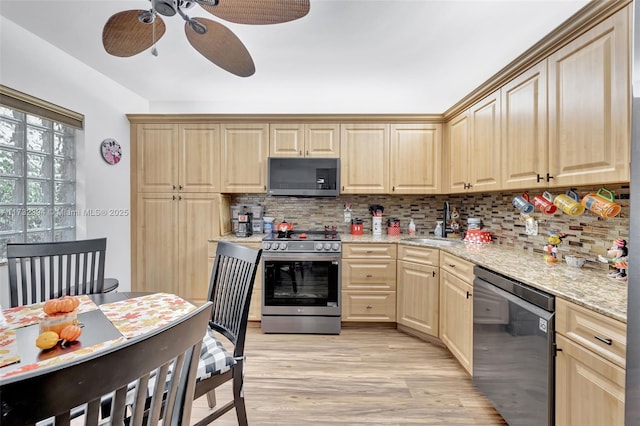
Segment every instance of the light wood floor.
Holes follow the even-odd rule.
[[[246,353],[245,396],[249,424],[253,426],[274,425],[351,425],[506,425],[504,421],[485,398],[474,389],[470,377],[445,348],[402,333],[392,328],[344,328],[338,336],[314,335],[262,334],[259,327],[249,327],[246,340]],[[205,396],[194,402],[192,413],[193,420],[209,411]],[[238,425],[233,409],[212,424],[216,426]],[[224,403],[231,394],[230,387],[225,386],[217,391],[218,403]]]

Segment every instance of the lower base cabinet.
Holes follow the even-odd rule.
[[[441,251],[440,268],[440,338],[447,347],[469,374],[473,374],[473,276],[473,264]]]

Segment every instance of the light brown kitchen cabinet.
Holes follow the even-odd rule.
[[[547,127],[547,64],[545,60],[529,69],[502,87],[501,91],[502,103],[502,118],[501,122],[502,130],[501,146],[502,189],[519,189],[541,187],[545,189],[548,185],[547,174],[549,170]]]
[[[411,329],[435,337],[439,336],[439,250],[412,246],[398,245],[397,274],[397,323]]]
[[[342,247],[342,321],[377,322],[396,322],[396,244],[352,244],[344,243]]]
[[[271,157],[307,157],[330,158],[339,158],[340,154],[340,128],[339,124],[324,123],[302,124],[296,124],[276,123],[270,125],[270,137],[269,141],[270,145],[269,151]]]
[[[624,425],[626,348],[626,324],[562,299],[556,299],[556,424],[569,426]]]
[[[423,124],[392,124],[390,128],[390,187],[392,194],[427,194],[440,193],[442,189],[442,125],[437,123]]]
[[[260,262],[256,271],[256,275],[253,290],[251,295],[251,299],[248,317],[248,321],[261,321],[262,291],[263,273],[262,262]],[[217,242],[208,242],[208,260],[209,270],[212,271],[217,248]],[[261,243],[237,243],[254,249],[258,249],[261,247]]]
[[[269,153],[269,125],[264,123],[234,123],[221,125],[221,155],[220,162],[222,185],[221,192],[230,193],[266,193],[267,161]]]
[[[348,194],[382,194],[390,192],[389,179],[389,157],[390,147],[389,124],[370,124],[341,124],[340,156],[341,160],[340,178],[341,182],[341,193]]]
[[[150,292],[164,292],[173,293],[190,300],[200,302],[206,301],[210,271],[208,265],[207,239],[220,236],[220,224],[218,220],[221,200],[220,194],[191,193],[172,194],[168,193],[139,193],[136,207],[135,248],[136,261],[134,263],[135,279],[132,286],[133,291]]]
[[[440,339],[470,375],[473,373],[473,264],[441,250],[440,255]]]
[[[209,124],[142,123],[134,125],[135,131],[136,166],[137,192],[170,192],[174,191],[191,192],[220,192],[220,167],[219,163],[220,149],[219,124]]]
[[[560,187],[615,182],[628,182],[630,178],[630,89],[629,6],[608,18],[554,53],[548,59],[549,87],[549,160],[550,186]]]
[[[448,129],[449,189],[451,193],[488,191],[500,189],[501,180],[500,161],[500,134],[501,112],[499,90],[475,104],[465,112],[454,118],[449,124]]]

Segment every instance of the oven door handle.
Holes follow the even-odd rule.
[[[283,261],[281,262],[302,261],[320,261],[318,262],[327,261],[341,261],[341,256],[332,254],[327,255],[318,253],[317,254],[311,253],[294,253],[279,255],[270,256],[267,254],[265,256],[263,251],[262,262],[276,262]]]

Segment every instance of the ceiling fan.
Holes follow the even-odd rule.
[[[155,43],[165,34],[166,26],[160,15],[169,17],[179,14],[185,22],[185,34],[191,45],[208,60],[227,71],[241,77],[247,77],[255,74],[255,66],[250,54],[242,42],[230,29],[218,22],[201,17],[191,18],[184,12],[197,4],[216,17],[235,23],[258,25],[282,23],[301,18],[309,12],[309,0],[151,0],[151,10],[128,10],[117,13],[110,17],[103,29],[102,39],[105,50],[112,55],[120,57],[130,57],[152,47],[151,53],[157,57]]]

